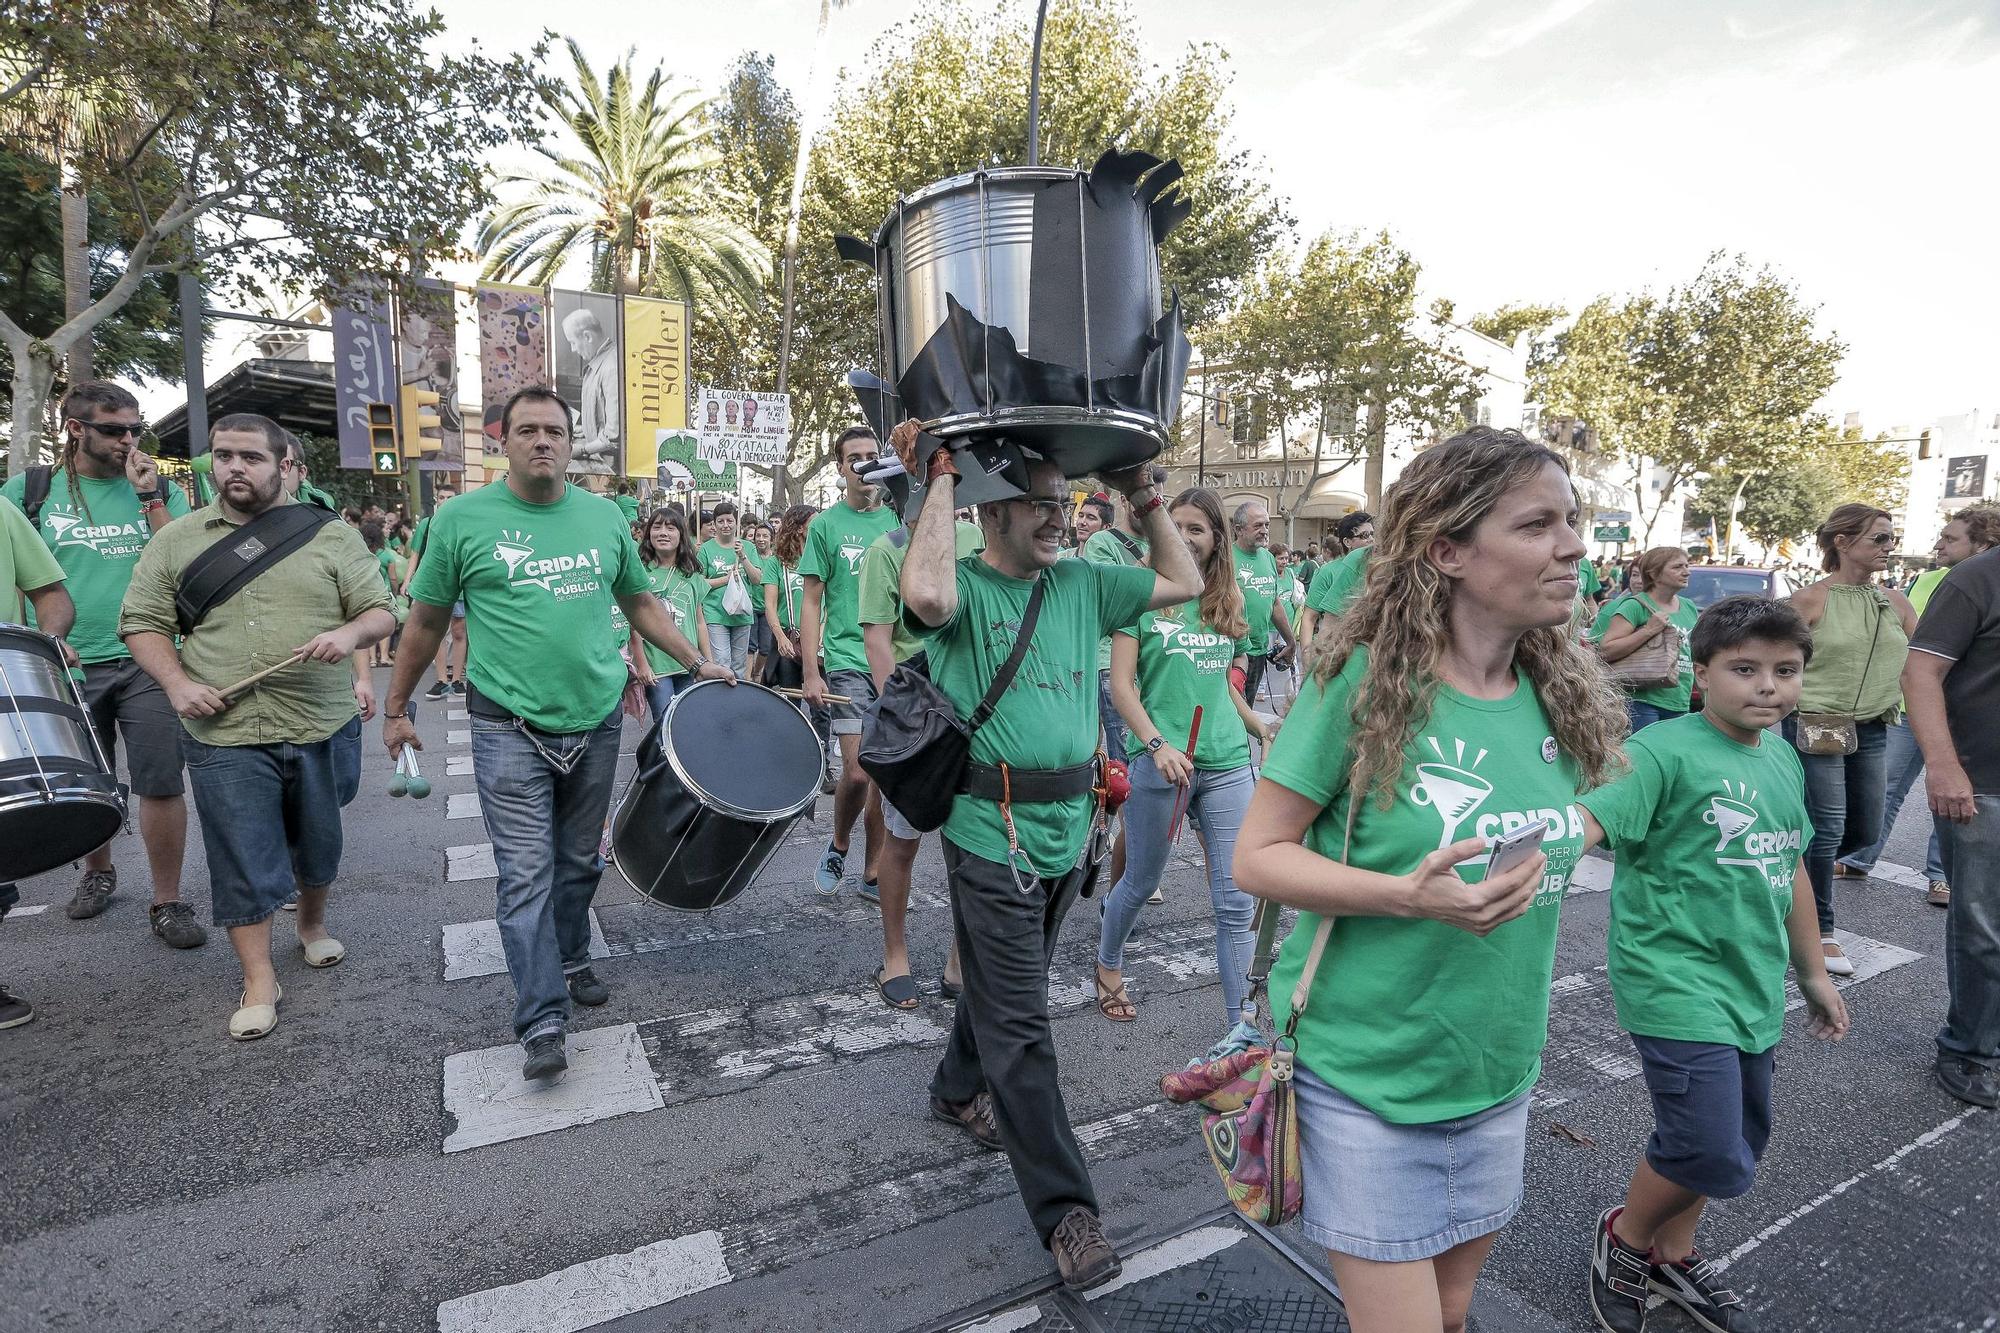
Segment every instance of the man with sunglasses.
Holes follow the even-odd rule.
[[[208,936],[180,895],[187,826],[179,720],[165,692],[133,660],[118,632],[120,610],[135,567],[153,534],[190,509],[183,491],[162,479],[155,463],[137,444],[145,430],[136,398],[120,385],[88,380],[72,387],[62,401],[63,438],[58,464],[11,477],[0,493],[29,511],[38,534],[63,570],[77,616],[68,639],[82,664],[85,701],[106,756],[116,765],[116,741],[123,734],[130,789],[137,798],[141,838],[151,872],[151,931],[170,946],[183,949],[201,946]],[[87,919],[103,912],[117,889],[117,876],[109,842],[84,858],[84,873],[66,910],[71,919]]]

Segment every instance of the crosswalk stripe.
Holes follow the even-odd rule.
[[[447,923],[442,928],[442,946],[444,957],[443,979],[448,981],[472,977],[505,974],[507,967],[497,922],[491,919],[460,923]],[[593,907],[588,914],[591,959],[601,959],[613,956],[603,932],[597,912]]]
[[[446,713],[447,721],[465,721],[469,720],[469,714],[467,710],[463,709],[448,709]]]
[[[47,910],[48,904],[27,906],[16,906],[6,913],[7,919],[24,918],[42,913]]]
[[[447,735],[447,743],[453,745],[462,745],[469,744],[471,740],[471,733],[469,728],[448,730]]]
[[[572,1333],[609,1320],[665,1304],[730,1281],[733,1276],[723,1255],[721,1232],[707,1231],[643,1246],[628,1253],[590,1260],[536,1279],[476,1293],[443,1303],[438,1310],[439,1333]]]
[[[477,818],[481,816],[480,797],[475,793],[451,793],[447,799],[446,817],[453,820]]]
[[[451,883],[484,878],[498,878],[493,846],[490,842],[446,848],[446,880]]]
[[[446,760],[446,776],[470,776],[474,773],[472,756],[468,755],[447,755]]]
[[[444,1105],[451,1128],[442,1146],[446,1154],[589,1123],[619,1115],[658,1109],[663,1104],[658,1083],[649,1065],[636,1026],[630,1023],[570,1033],[567,1044],[569,1068],[559,1082],[530,1085],[520,1077],[521,1048],[517,1045],[454,1054],[446,1057],[443,1075]]]

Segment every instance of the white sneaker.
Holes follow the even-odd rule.
[[[1822,937],[1822,948],[1826,970],[1830,976],[1852,976],[1856,972],[1852,962],[1845,954],[1835,937],[1829,935]]]

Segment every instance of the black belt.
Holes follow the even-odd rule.
[[[498,704],[485,698],[470,681],[466,680],[466,689],[465,700],[468,716],[490,721],[511,722],[517,720],[517,716]]]
[[[1040,770],[995,766],[973,761],[967,762],[962,792],[979,799],[1016,804],[1054,803],[1089,794],[1099,782],[1098,762],[1093,759],[1080,765],[1055,770]]]

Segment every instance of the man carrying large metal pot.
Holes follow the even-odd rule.
[[[965,783],[941,832],[965,985],[949,1041],[931,1086],[931,1113],[965,1128],[982,1146],[1006,1152],[1033,1224],[1069,1287],[1087,1289],[1113,1278],[1122,1267],[1098,1216],[1097,1201],[1059,1089],[1047,997],[1049,955],[1067,908],[1094,885],[1097,865],[1085,848],[1100,805],[1095,661],[1098,638],[1149,610],[1180,604],[1198,595],[1203,582],[1143,465],[1103,477],[1108,486],[1126,495],[1149,540],[1148,567],[1127,567],[1059,559],[1069,501],[1062,467],[1027,454],[1027,493],[978,506],[986,549],[976,558],[956,559],[954,488],[959,476],[950,450],[906,420],[890,436],[905,469],[928,485],[900,580],[910,628],[929,637],[930,676],[963,718],[971,716],[1012,650],[1039,584],[1041,593],[1018,673],[973,737]]]

